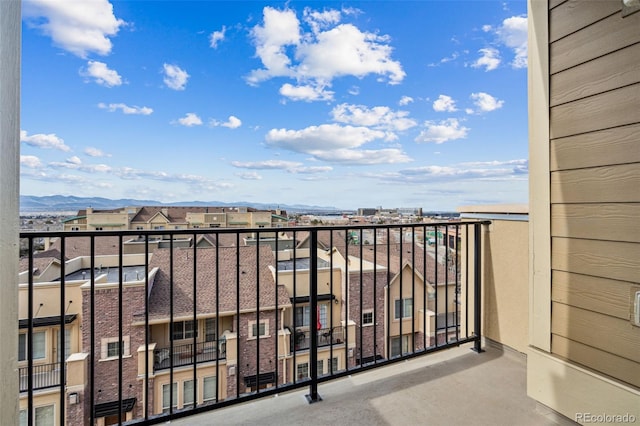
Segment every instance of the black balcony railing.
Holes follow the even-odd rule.
[[[28,390],[29,376],[31,376],[33,390],[37,390],[55,387],[60,385],[60,377],[61,365],[60,361],[55,363],[33,365],[31,375],[29,375],[29,369],[28,367],[19,367],[19,379],[20,393]]]
[[[345,344],[343,327],[334,327],[332,328],[324,328],[316,331],[317,345],[319,347],[324,347],[334,345]],[[306,329],[297,328],[294,333],[291,334],[291,339],[292,341],[291,346],[295,351],[309,349],[311,344],[311,335],[313,331]]]
[[[21,262],[20,289],[23,293],[19,327],[27,365],[20,369],[20,391],[27,404],[27,425],[33,425],[34,391],[46,387],[60,391],[56,409],[59,424],[70,424],[71,419],[84,419],[91,425],[103,417],[131,424],[155,424],[224,406],[298,388],[309,386],[309,402],[319,401],[318,385],[329,380],[470,342],[480,352],[480,251],[482,222],[445,222],[412,224],[238,229],[207,229],[161,230],[166,248],[151,243],[158,237],[158,230],[115,231],[29,232],[20,233],[28,254]],[[42,356],[42,331],[58,348],[71,346],[71,357],[45,372],[34,361],[34,342]],[[53,243],[48,251],[35,253],[34,241],[47,238]],[[47,292],[46,324],[40,312],[45,287]],[[217,340],[202,343],[202,337],[219,336]],[[39,285],[46,274],[49,284]],[[245,245],[245,237],[251,237],[251,245]],[[273,253],[274,248],[292,248]],[[136,274],[126,273],[134,266]],[[300,320],[309,327],[300,328]]]
[[[154,370],[160,370],[192,364],[195,356],[195,363],[201,363],[214,361],[217,359],[224,359],[226,356],[226,340],[222,339],[218,342],[214,341],[206,342],[199,342],[194,346],[192,343],[180,345],[175,345],[171,351],[171,347],[156,348],[154,351]]]

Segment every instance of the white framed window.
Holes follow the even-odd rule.
[[[216,376],[208,376],[203,379],[203,402],[211,401],[216,399],[217,387],[217,383]]]
[[[331,359],[332,372],[334,372],[334,373],[339,370],[339,361],[338,363],[339,358],[337,357],[335,357]]]
[[[391,357],[399,356],[405,353],[409,352],[409,335],[402,335],[404,336],[392,337],[391,340]]]
[[[173,323],[172,332],[172,336],[173,340],[180,340],[192,338],[197,336],[197,328],[193,320],[187,321],[177,321]]]
[[[395,300],[394,307],[394,319],[407,318],[412,317],[413,298],[405,298],[401,299]]]
[[[27,411],[25,410],[20,410],[19,413],[19,426],[27,426],[28,423],[27,418]]]
[[[38,332],[33,332],[32,336],[33,340],[33,359],[44,359],[46,354],[46,331],[40,331]],[[19,333],[18,352],[18,361],[26,361],[28,353],[28,337],[27,333]]]
[[[162,385],[162,413],[169,413],[170,401],[171,397],[171,405],[175,411],[177,408],[177,400],[178,388],[177,383],[173,383],[173,395],[170,394],[171,390],[168,383]]]
[[[295,313],[295,327],[310,327],[310,320],[311,316],[310,311],[310,305],[303,306],[297,306]],[[327,319],[327,304],[321,303],[323,304],[318,304],[319,310],[319,318],[318,318],[322,328],[330,328]]]
[[[211,342],[216,340],[216,318],[206,318],[204,321],[204,325],[205,341],[207,342]]]
[[[260,320],[258,324],[256,321],[249,321],[248,324],[249,335],[249,339],[254,339],[258,337],[262,338],[265,337],[269,337],[269,324],[268,320]]]
[[[64,359],[66,361],[67,357],[71,354],[71,329],[65,327],[65,336],[64,353],[64,357],[61,348],[61,336],[60,329],[57,330],[56,338],[57,338],[56,342],[57,356],[57,361],[60,362]]]
[[[123,340],[119,341],[118,337],[105,338],[101,339],[101,360],[105,360],[118,359],[121,354],[124,358],[130,356],[130,340],[129,336],[123,336]]]
[[[317,360],[317,376],[319,377],[323,375],[324,373],[324,360]]]
[[[307,363],[302,363],[297,365],[297,378],[300,379],[305,379],[309,377],[309,364]]]
[[[34,426],[54,426],[55,422],[55,412],[54,405],[45,405],[47,406],[36,407],[34,411]]]
[[[363,311],[362,318],[362,325],[365,326],[370,326],[374,324],[374,313],[372,309],[368,309]]]
[[[187,380],[183,382],[183,408],[188,408],[193,407],[194,403],[194,380]]]

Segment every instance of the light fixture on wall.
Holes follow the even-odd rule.
[[[74,392],[69,394],[69,403],[70,405],[74,405],[78,403],[79,401],[79,396],[77,392]]]

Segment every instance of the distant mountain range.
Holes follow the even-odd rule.
[[[168,203],[164,203],[153,200],[118,199],[111,199],[100,197],[82,197],[57,195],[45,196],[38,196],[20,195],[20,212],[67,212],[85,209],[89,207],[96,209],[112,209],[129,206],[211,206],[232,207],[243,206],[266,210],[279,208],[291,212],[338,212],[339,209],[329,206],[315,206],[296,204],[292,205],[280,204],[270,204],[241,201],[231,203],[216,201],[191,201]]]

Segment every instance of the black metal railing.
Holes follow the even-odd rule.
[[[28,390],[29,377],[31,377],[33,390],[37,390],[55,387],[60,385],[60,377],[61,365],[60,361],[55,363],[33,365],[31,375],[29,373],[29,367],[19,367],[19,379],[20,393]]]
[[[221,339],[220,341],[200,342],[194,346],[192,343],[174,346],[172,352],[170,347],[156,348],[154,351],[154,370],[161,370],[170,368],[171,366],[178,367],[192,364],[195,356],[196,363],[201,363],[214,361],[217,359],[224,359],[226,356],[226,339]]]
[[[343,327],[326,328],[320,329],[316,331],[317,346],[322,347],[344,344],[344,332]],[[297,328],[294,333],[291,334],[291,348],[296,351],[309,349],[311,344],[311,335],[313,331],[306,329]]]
[[[106,416],[120,423],[155,424],[276,393],[309,386],[308,402],[319,402],[318,385],[332,379],[468,343],[480,352],[481,228],[489,222],[460,222],[286,228],[161,230],[166,247],[149,244],[158,236],[158,230],[115,231],[21,232],[29,253],[21,262],[20,286],[26,306],[20,306],[20,332],[27,366],[20,369],[20,390],[27,406],[27,425],[33,425],[34,391],[46,386],[60,391],[55,411],[60,425],[73,419],[84,419],[91,424]],[[57,347],[71,347],[69,362],[50,370],[51,382],[34,362],[35,335],[48,332],[47,342],[57,339]],[[49,261],[59,265],[60,275],[47,286],[36,285]],[[49,305],[45,322],[40,314],[43,287],[48,289],[47,303],[57,305],[57,315]],[[53,242],[50,251],[34,253],[34,240],[45,238]],[[136,266],[136,280],[124,276],[126,268]],[[225,336],[213,342],[202,342],[202,336]],[[68,369],[86,372],[86,381],[81,374],[66,375]],[[100,273],[105,267],[118,271],[117,275]],[[293,248],[274,253],[276,246]],[[252,237],[251,245],[243,245],[246,236]],[[310,326],[301,329],[299,320]],[[46,360],[56,356],[45,353]]]

